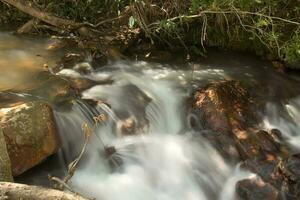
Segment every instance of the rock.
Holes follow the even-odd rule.
[[[206,129],[222,133],[224,135],[218,143],[221,143],[225,136],[227,141],[233,140],[242,160],[257,154],[257,149],[255,141],[252,141],[249,136],[254,133],[250,133],[250,129],[256,126],[258,119],[258,117],[252,109],[254,107],[252,98],[246,89],[240,82],[234,81],[220,81],[197,90],[194,95],[192,101],[192,107],[191,111],[200,119],[203,128]]]
[[[217,132],[222,133],[222,137],[220,136],[213,138],[214,142],[219,144],[223,144],[223,141],[233,141],[234,145],[230,146],[236,146],[241,160],[245,160],[255,157],[263,152],[272,152],[277,154],[281,153],[281,143],[276,141],[281,140],[280,134],[274,130],[271,132],[259,131],[257,126],[259,123],[260,119],[259,115],[255,112],[257,109],[257,105],[255,102],[255,97],[251,96],[247,88],[241,83],[237,81],[220,81],[197,90],[193,96],[191,112],[197,116],[203,129],[210,130]]]
[[[281,143],[285,140],[284,139],[280,130],[276,129],[271,129],[269,133],[276,142]]]
[[[281,196],[280,192],[278,190],[268,183],[264,182],[262,179],[258,178],[254,178],[250,179],[247,179],[239,181],[236,185],[236,192],[239,200],[279,200]]]
[[[241,165],[254,173],[258,174],[264,181],[271,184],[278,189],[287,184],[286,181],[284,174],[282,173],[281,162],[278,158],[271,154],[269,154],[265,156],[261,155],[260,157],[253,158],[247,160]]]
[[[89,62],[79,62],[81,63],[77,63],[73,68],[73,69],[81,74],[88,74],[92,72],[93,70],[93,68]]]
[[[5,181],[12,182],[13,180],[11,170],[11,166],[10,159],[7,152],[7,149],[4,136],[1,127],[0,128],[0,182]]]
[[[261,177],[263,181],[271,185],[279,190],[289,199],[297,199],[300,195],[300,173],[299,169],[300,163],[300,155],[293,155],[288,157],[288,153],[284,147],[285,146],[278,146],[274,148],[274,144],[271,140],[267,141],[268,145],[262,138],[259,145],[263,145],[263,146],[260,152],[256,157],[250,158],[243,163],[242,166],[256,174],[257,174]],[[265,134],[268,132],[260,132]],[[284,151],[281,150],[284,149]]]
[[[38,97],[34,100],[39,99],[45,99],[49,102],[56,105],[62,105],[66,103],[68,103],[73,100],[78,96],[78,91],[74,88],[72,86],[71,82],[61,77],[50,74],[48,72],[38,73],[38,78],[43,81],[37,87],[30,90],[26,91],[26,93],[30,94],[34,97]]]
[[[60,146],[60,141],[55,124],[51,107],[45,103],[37,101],[26,103],[13,107],[0,109],[0,124],[3,130],[7,146],[8,152],[11,162],[13,175],[16,176],[38,164],[49,156],[57,151]]]
[[[118,103],[115,104],[113,101],[109,101],[112,108],[119,120],[115,126],[116,132],[118,136],[131,135],[138,133],[144,132],[144,130],[147,130],[149,123],[146,113],[146,108],[153,99],[146,94],[140,89],[136,85],[129,84],[122,87],[122,93],[128,95],[127,98],[122,98],[122,95],[119,95],[114,98],[118,99],[122,99],[122,102],[123,106],[118,106]]]
[[[289,186],[289,195],[295,198],[296,200],[300,195],[300,154],[295,154],[297,155],[292,155],[283,163],[284,168],[283,170],[285,175],[289,181],[288,184],[289,182],[288,188]]]
[[[167,51],[163,51],[157,50],[156,51],[152,51],[145,54],[144,57],[146,59],[150,61],[162,61],[166,62],[167,61],[171,61],[173,57],[174,58],[171,53]]]
[[[73,78],[69,77],[66,79],[68,79],[70,84],[72,88],[79,92],[84,90],[88,89],[97,84],[97,82],[87,79],[81,78]]]
[[[135,122],[134,118],[130,117],[129,118],[122,120],[118,121],[117,124],[117,135],[120,137],[127,135],[131,135],[135,134],[137,130],[135,129],[137,129],[136,124],[136,120]]]
[[[220,154],[228,161],[238,162],[240,157],[238,149],[233,138],[229,137],[227,134],[223,134],[219,132],[216,132],[208,130],[204,130],[199,132],[202,137],[197,137],[192,140],[197,140],[197,138],[199,138],[201,141],[203,137],[207,139],[213,147],[217,149]]]
[[[243,162],[242,167],[253,172],[261,177],[260,181],[254,181],[241,182],[240,194],[242,195],[242,199],[277,199],[279,190],[291,199],[300,195],[300,171],[298,170],[300,163],[299,156],[289,156],[289,151],[284,138],[279,130],[273,129],[268,132],[263,130],[259,130],[258,124],[261,120],[259,116],[256,112],[259,105],[257,96],[252,96],[250,90],[241,83],[236,81],[219,81],[197,90],[192,99],[192,107],[190,111],[195,118],[192,122],[191,127],[208,140],[220,153],[226,160],[234,158],[233,160],[237,162]]]
[[[292,180],[296,181],[300,181],[300,154],[295,154],[297,155],[293,155],[289,157],[285,163],[285,168],[289,173]]]
[[[75,67],[73,66],[77,63],[82,62],[86,59],[85,58],[84,54],[70,53],[66,53],[61,59],[59,63],[64,65],[64,68],[70,68]]]
[[[272,65],[275,67],[276,71],[280,72],[281,73],[285,73],[286,71],[286,66],[284,65],[285,64],[279,61],[274,60],[273,62],[272,60]]]
[[[256,125],[258,121],[258,117],[251,108],[253,107],[253,98],[249,94],[247,90],[240,82],[236,81],[220,81],[197,90],[194,95],[192,103],[192,110],[198,114],[201,114],[204,121],[204,129],[209,129],[220,132],[232,132],[239,138],[247,137],[244,132],[246,128]]]

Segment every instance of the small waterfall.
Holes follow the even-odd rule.
[[[144,69],[136,70],[140,67],[136,62],[131,68],[125,64],[118,63],[110,67],[114,69],[113,77],[115,83],[111,85],[98,85],[82,93],[83,99],[92,99],[98,102],[98,106],[93,107],[81,101],[77,101],[69,112],[62,112],[56,111],[55,116],[64,144],[63,152],[68,162],[78,153],[83,142],[83,134],[81,128],[82,123],[87,123],[94,133],[89,142],[84,158],[71,181],[72,188],[92,198],[107,200],[141,200],[180,200],[185,199],[194,200],[229,199],[226,197],[234,197],[235,189],[234,182],[247,177],[244,173],[227,164],[214,148],[204,139],[200,137],[196,140],[192,139],[194,134],[187,128],[183,103],[187,95],[181,86],[182,79],[174,79],[174,75],[183,77],[174,70],[166,69],[156,71],[145,67],[143,62]],[[133,133],[125,136],[121,129],[123,124],[128,118],[132,119]],[[100,124],[94,124],[93,117],[104,114],[108,117]],[[113,147],[114,151],[110,156],[105,155],[105,149],[109,147]],[[90,77],[101,77],[100,72],[93,72]],[[158,76],[163,71],[165,76]]]
[[[264,125],[267,129],[271,129],[274,128],[278,129],[282,132],[284,139],[286,139],[289,144],[295,148],[300,149],[300,134],[299,136],[300,130],[300,96],[299,96],[292,99],[285,103],[278,104],[272,103],[268,103],[266,107],[266,112],[264,120]]]

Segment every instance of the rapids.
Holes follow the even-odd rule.
[[[72,180],[72,185],[79,191],[89,196],[101,199],[110,199],[114,200],[121,199],[158,199],[162,200],[187,199],[230,199],[234,194],[234,182],[240,178],[250,176],[250,173],[240,172],[233,166],[228,165],[208,143],[201,139],[193,143],[193,132],[188,129],[184,115],[184,100],[188,95],[182,84],[186,84],[185,77],[189,76],[188,72],[169,69],[162,66],[156,67],[143,62],[129,63],[120,62],[109,65],[114,85],[98,85],[84,92],[82,98],[107,101],[114,109],[109,111],[99,108],[90,111],[80,103],[74,105],[74,110],[69,114],[56,112],[56,117],[60,132],[64,134],[65,143],[69,143],[65,151],[69,155],[78,147],[82,145],[78,139],[83,137],[80,127],[82,122],[88,122],[90,126],[94,128],[94,133],[98,136],[93,136],[87,150],[86,158]],[[118,113],[122,116],[130,116],[137,120],[144,118],[149,119],[149,128],[139,130],[135,136],[119,137],[113,124],[117,124],[119,119],[115,117]],[[108,112],[109,119],[100,126],[94,126],[90,113],[97,115]],[[117,154],[107,158],[103,156],[104,146],[115,146]],[[145,102],[145,94],[151,99],[150,103]],[[117,169],[111,172],[110,161]],[[99,72],[94,72],[89,78],[95,78]],[[118,167],[118,160],[122,161],[122,165]],[[125,89],[131,85],[135,85],[129,89]],[[139,116],[144,112],[146,116]]]
[[[56,75],[61,77],[68,76],[78,77],[95,81],[101,81],[105,79],[111,79],[113,84],[97,84],[91,88],[82,92],[82,99],[75,100],[70,110],[55,109],[55,118],[63,144],[63,148],[58,154],[58,159],[48,165],[47,173],[54,173],[58,170],[61,178],[65,172],[67,165],[78,155],[84,142],[84,136],[82,132],[82,126],[85,122],[92,130],[92,134],[84,156],[70,184],[73,189],[86,196],[102,200],[209,200],[213,199],[222,200],[235,200],[235,182],[248,177],[253,177],[257,175],[241,170],[239,164],[235,166],[223,159],[219,154],[209,143],[190,128],[189,120],[191,116],[186,110],[186,100],[193,90],[197,87],[216,80],[229,79],[256,81],[269,86],[263,97],[269,100],[265,111],[260,111],[264,118],[260,126],[267,129],[275,127],[281,130],[292,146],[296,149],[300,148],[300,102],[299,81],[287,75],[283,75],[276,72],[266,63],[254,57],[237,54],[215,52],[209,55],[205,60],[198,63],[187,63],[183,65],[153,63],[141,61],[121,61],[111,62],[99,69],[93,69],[89,74],[81,74],[76,71],[76,66],[72,69],[59,71]],[[22,40],[5,33],[0,33],[0,90],[15,89],[21,90],[25,83],[33,84],[30,79],[31,73],[48,61],[55,54],[40,50],[50,41],[46,40],[35,41],[28,50],[26,41],[32,43],[31,40]],[[135,127],[135,134],[125,136],[121,129],[122,122],[127,119],[131,119]],[[42,184],[46,181],[37,180],[41,175],[36,176],[38,169],[29,179],[25,177],[21,181],[27,183]],[[108,155],[104,151],[110,147],[114,147],[116,151]],[[106,119],[96,122],[94,118],[103,114]],[[93,100],[98,106],[90,106],[85,99]],[[46,56],[36,58],[37,51]],[[30,59],[30,63],[23,60]]]
[[[239,69],[241,74],[236,74],[236,69],[228,68],[219,69],[212,66],[199,66],[193,73],[188,69],[175,69],[170,66],[141,62],[118,62],[109,64],[100,71],[94,71],[89,75],[85,75],[85,78],[96,80],[105,74],[115,81],[112,85],[97,85],[83,92],[82,98],[108,102],[114,108],[110,110],[99,108],[90,110],[80,103],[74,105],[73,113],[63,114],[56,111],[57,122],[61,128],[60,132],[69,134],[63,136],[67,142],[72,141],[65,152],[74,152],[74,145],[80,147],[81,145],[75,142],[81,137],[80,126],[81,122],[88,122],[96,135],[92,139],[87,151],[86,158],[72,180],[73,187],[84,194],[101,199],[111,199],[115,200],[122,199],[157,199],[161,200],[182,199],[218,199],[223,200],[234,199],[235,187],[236,182],[248,177],[255,177],[256,175],[246,171],[242,171],[238,166],[233,166],[226,162],[207,141],[202,138],[195,140],[195,133],[190,129],[184,103],[190,92],[194,87],[211,81],[225,78],[230,79],[242,79],[246,76],[259,80],[255,74],[244,68]],[[276,127],[280,129],[282,124],[299,133],[299,128],[294,120],[298,120],[299,112],[299,100],[296,96],[288,110],[291,124],[285,124],[287,118],[282,117],[277,113],[272,115],[274,108],[268,104],[265,119],[261,126],[268,128]],[[119,137],[114,125],[118,123],[118,115],[127,117],[132,116],[137,122],[144,117],[149,120],[149,126],[146,130],[142,129],[134,136]],[[101,127],[93,125],[92,114],[97,115],[107,112],[109,120],[104,122]],[[101,156],[105,145],[116,147],[117,154],[108,158]],[[123,164],[116,170],[111,171],[110,158],[117,167],[121,159]],[[279,79],[283,78],[274,72],[269,72],[274,74]],[[280,104],[276,108],[285,107],[287,105]],[[274,94],[270,92],[271,96],[265,96],[271,99]],[[290,129],[286,133],[293,134]],[[280,119],[281,124],[275,122]],[[279,126],[270,126],[275,123]],[[151,99],[149,104],[147,99]],[[141,116],[142,112],[146,116]],[[73,127],[72,132],[69,127]],[[245,70],[245,74],[241,72]]]

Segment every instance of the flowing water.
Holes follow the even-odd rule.
[[[224,200],[235,200],[235,183],[240,180],[257,175],[240,169],[239,165],[233,165],[223,159],[209,143],[196,132],[191,129],[189,123],[190,115],[186,110],[186,100],[195,88],[216,80],[229,79],[253,81],[266,85],[264,96],[269,102],[266,107],[265,111],[260,111],[264,117],[260,127],[268,129],[275,127],[281,130],[290,143],[295,149],[300,148],[300,108],[299,80],[273,71],[267,64],[254,57],[225,53],[213,53],[206,59],[198,63],[188,63],[179,66],[138,61],[124,61],[112,62],[99,69],[93,69],[87,74],[81,74],[75,69],[61,70],[56,76],[73,76],[100,82],[105,78],[113,81],[109,84],[98,84],[82,92],[82,99],[75,100],[70,110],[55,109],[55,118],[63,143],[63,147],[59,154],[59,163],[55,163],[52,167],[64,171],[67,165],[78,155],[84,142],[84,135],[82,131],[82,126],[85,122],[91,129],[93,133],[90,137],[86,150],[78,168],[70,183],[71,187],[85,196],[102,200],[184,200],[209,200],[213,199]],[[30,50],[15,50],[21,48],[18,41],[17,47],[9,43],[9,52],[4,44],[4,40],[10,40],[15,43],[19,39],[3,33],[0,37],[0,59],[6,61],[0,65],[1,72],[6,70],[8,65],[13,66],[14,73],[24,74],[22,61],[10,59],[10,56],[20,55],[14,51],[22,51],[26,58],[30,58],[36,62],[33,55],[49,41],[36,41],[36,46],[31,46]],[[24,89],[10,83],[17,77],[10,77],[5,73],[0,76],[0,89]],[[40,63],[33,63],[29,66],[40,66],[50,57],[55,54],[45,53]],[[133,134],[129,134],[122,129],[129,123]],[[91,99],[96,102],[96,106],[92,106],[84,99]],[[20,82],[28,82],[31,75],[26,73],[25,78]],[[22,45],[26,45],[26,41],[21,41]],[[36,180],[32,183],[39,184]]]

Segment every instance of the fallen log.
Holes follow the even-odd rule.
[[[82,26],[83,26],[83,23],[78,23],[71,20],[60,18],[50,13],[42,11],[42,10],[36,7],[31,3],[33,2],[28,2],[24,0],[0,0],[2,2],[8,4],[29,15],[46,23],[64,30],[72,30],[77,29]]]
[[[36,186],[32,186],[21,184],[6,182],[0,182],[0,200],[21,200],[19,199],[26,200],[78,200],[88,200],[88,199],[73,193],[65,192],[57,190],[40,187]]]
[[[18,34],[26,34],[32,32],[39,21],[40,20],[38,20],[34,18],[30,20],[20,27],[17,31]]]

